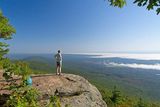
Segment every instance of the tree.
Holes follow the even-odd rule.
[[[134,107],[148,107],[148,105],[140,98],[138,101],[136,106]]]
[[[146,6],[146,9],[149,10],[154,10],[152,9],[156,8],[157,16],[160,12],[160,0],[135,0],[133,3],[138,5],[140,7]],[[109,1],[111,6],[117,7],[121,8],[125,6],[123,5],[126,5],[126,0],[107,0]]]
[[[16,32],[14,28],[9,24],[9,20],[4,16],[3,15],[1,10],[0,12],[0,38],[7,39],[11,39],[11,36]]]
[[[14,28],[9,24],[9,20],[4,16],[3,15],[1,9],[0,11],[0,39],[3,40],[1,39],[6,40],[11,39],[12,35],[16,32]],[[9,45],[4,42],[0,42],[0,63],[2,67],[2,61],[4,61],[5,57],[4,59],[4,55],[8,53],[9,51],[8,47],[7,49],[8,46]]]
[[[9,20],[4,16],[3,15],[1,10],[0,13],[0,39],[6,39],[4,40],[11,39],[12,35],[16,32],[14,28],[9,24]],[[9,46],[5,43],[4,42],[0,42],[0,58],[1,58],[6,54],[8,54],[6,53],[10,50],[9,49],[5,49]]]
[[[9,59],[4,56],[9,52],[8,46],[9,46],[8,44],[4,42],[0,42],[0,68],[4,70],[5,72],[3,73],[3,77],[4,76],[6,80],[10,79],[12,74],[14,70],[14,65],[11,64]],[[9,24],[9,20],[2,14],[2,11],[0,11],[0,39],[3,40],[7,40],[12,38],[12,35],[16,33],[16,31],[13,26]]]
[[[4,16],[3,15],[1,10],[0,13],[0,39],[2,40],[6,40],[11,39],[13,34],[17,32],[16,31],[9,23],[9,20]],[[9,46],[8,44],[4,42],[0,42],[0,68],[6,71],[4,74],[5,77],[8,78],[10,77],[8,76],[12,74],[8,71],[12,71],[13,66],[12,68],[11,66],[13,65],[10,65],[9,61],[10,63],[9,58],[8,60],[5,56],[9,51],[8,46]]]
[[[23,62],[19,62],[13,63],[6,57],[5,56],[9,51],[8,46],[9,45],[4,42],[0,42],[0,59],[1,69],[5,70],[4,71],[3,76],[9,83],[8,87],[7,87],[10,91],[11,89],[11,94],[10,94],[8,99],[6,103],[7,106],[8,104],[8,107],[38,107],[37,98],[38,98],[38,94],[37,90],[27,85],[25,82],[28,77],[30,73],[30,71],[27,65]],[[2,40],[6,40],[11,39],[13,34],[16,32],[14,28],[9,24],[9,20],[4,16],[3,15],[1,11],[0,12],[0,39]],[[21,83],[19,84],[14,81],[13,76],[15,74],[18,74],[16,75],[21,76]],[[10,82],[7,80],[11,79],[11,82]]]
[[[115,86],[114,89],[112,92],[112,96],[110,98],[114,105],[117,105],[122,103],[123,102],[123,98],[121,93]]]

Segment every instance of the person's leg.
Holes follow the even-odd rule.
[[[60,62],[59,71],[60,76],[62,73],[62,62]]]
[[[59,75],[61,75],[61,66],[59,66]]]
[[[57,61],[56,73],[58,76],[59,74],[59,63]]]
[[[57,62],[57,73],[55,74],[59,75],[60,73],[60,64],[61,63]]]

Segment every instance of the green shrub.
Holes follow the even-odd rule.
[[[121,92],[115,87],[114,86],[114,90],[112,92],[112,96],[110,98],[114,105],[122,104],[123,102],[123,97]]]
[[[24,86],[26,87],[15,88],[11,94],[7,102],[7,106],[10,107],[39,107],[38,100],[37,102],[38,96],[39,95],[37,91],[37,90],[29,86]]]
[[[59,97],[55,95],[56,96],[51,96],[50,99],[50,103],[49,101],[48,107],[61,107],[60,101]]]
[[[150,106],[146,103],[140,98],[135,106],[136,107],[148,107]]]

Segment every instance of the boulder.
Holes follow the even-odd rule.
[[[38,75],[32,76],[33,82],[33,87],[34,87],[39,90],[41,96],[40,101],[41,106],[45,106],[49,101],[50,96],[52,95],[56,95],[60,97],[61,106],[64,107],[67,105],[69,105],[69,107],[107,107],[107,105],[102,99],[102,97],[100,93],[96,87],[90,83],[84,78],[80,76],[71,74],[63,74],[62,76],[52,75]]]

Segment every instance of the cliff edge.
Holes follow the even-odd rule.
[[[101,95],[97,88],[91,84],[84,78],[80,76],[72,74],[64,74],[61,76],[45,74],[47,75],[42,74],[44,75],[34,75],[32,76],[33,86],[34,87],[40,92],[40,101],[41,107],[43,107],[47,105],[49,101],[50,96],[52,95],[56,95],[60,97],[61,106],[64,107],[67,105],[69,105],[69,107],[107,107],[107,105],[103,100]],[[2,75],[0,75],[1,76],[0,81],[0,94],[7,94],[11,93],[5,90],[1,90],[1,88],[7,84],[2,77]],[[1,72],[0,72],[1,74],[3,73]]]
[[[100,93],[96,87],[90,84],[87,80],[80,76],[71,74],[63,74],[62,76],[50,75],[42,75],[44,76],[39,75],[33,76],[33,86],[39,90],[43,98],[43,99],[41,102],[42,106],[46,104],[48,100],[50,95],[56,95],[60,96],[61,106],[64,107],[66,106],[64,105],[68,105],[72,107],[107,107],[106,103],[102,100],[102,97]]]

